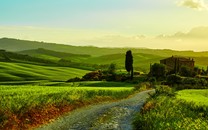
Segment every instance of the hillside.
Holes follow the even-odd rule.
[[[78,69],[67,67],[60,67],[46,66],[36,65],[21,63],[16,63],[0,62],[0,69],[1,67],[0,74],[0,81],[22,81],[41,80],[60,81],[65,81],[69,79],[69,78],[80,77],[82,76],[89,71]]]
[[[75,54],[63,52],[53,51],[55,50],[50,50],[42,48],[37,48],[39,49],[26,50],[18,52],[18,53],[23,54],[24,54],[40,58],[45,59],[51,60],[53,61],[57,61],[61,59],[66,59],[74,61],[85,59],[91,57],[90,55],[82,54]]]
[[[74,54],[62,52],[55,51],[39,48],[40,49],[27,50],[19,52],[20,53],[29,55],[49,60],[60,63],[60,61],[66,61],[62,63],[68,63],[69,67],[72,64],[79,64],[83,63],[82,66],[104,65],[114,63],[117,65],[118,69],[124,69],[125,57],[125,53],[110,54],[106,55],[98,56],[94,56],[79,54]],[[150,63],[160,62],[158,61],[163,58],[165,58],[164,57],[156,55],[140,53],[134,53],[134,61],[135,69],[138,70],[146,72],[150,71],[149,70]]]
[[[49,61],[49,62],[55,63],[61,66],[66,66],[78,68],[91,70],[100,68],[99,65],[114,63],[118,66],[119,69],[124,69],[124,65],[125,57],[126,50],[130,49],[130,48],[107,48],[89,47],[85,47],[65,45],[59,44],[49,43],[21,40],[2,38],[0,41],[0,48],[9,50],[10,51],[15,51],[19,53],[18,55],[10,52],[10,56],[16,56],[22,54],[20,59],[34,59],[31,61],[42,62],[40,63]],[[208,52],[181,51],[167,50],[151,49],[131,48],[132,52],[133,52],[134,62],[134,68],[141,71],[148,72],[150,63],[158,62],[162,59],[174,55],[178,55],[187,57],[191,57],[195,59],[196,66],[203,67],[205,70],[208,63]],[[2,55],[3,59],[6,57]],[[0,58],[1,60],[1,55]]]
[[[43,64],[55,64],[55,63],[47,59],[45,59],[34,57],[29,55],[21,54],[13,52],[9,52],[5,50],[0,50],[0,62],[24,62],[28,63]]]
[[[82,66],[88,66],[89,68],[93,68],[93,66],[100,65],[109,64],[113,63],[117,64],[118,69],[124,69],[125,55],[125,53],[121,53],[111,54],[99,56],[93,56],[81,54],[75,54],[63,52],[54,51],[46,49],[40,48],[39,49],[27,50],[19,52],[20,53],[29,55],[47,60],[50,60],[57,63],[57,62],[60,63],[60,61],[65,61],[61,64],[67,64],[65,65],[73,67]],[[166,51],[169,52],[168,50],[162,50],[164,51],[160,51],[160,55],[153,54],[143,53],[133,53],[134,61],[134,67],[135,69],[140,71],[147,72],[149,71],[149,67],[151,63],[157,63],[162,59],[170,56],[166,55]],[[203,67],[204,67],[205,70],[208,63],[208,57],[195,57],[194,55],[193,59],[194,58],[196,62],[196,66]],[[149,52],[151,53],[151,49]],[[159,50],[155,50],[156,52]]]
[[[174,55],[186,56],[195,57],[200,57],[205,56],[203,57],[208,57],[208,52],[203,52],[183,51],[179,51],[164,49],[165,50],[159,49],[154,49],[134,48],[101,48],[89,46],[75,46],[59,44],[51,43],[47,43],[34,41],[20,40],[7,38],[4,38],[0,39],[0,49],[4,49],[10,51],[21,51],[35,49],[42,48],[55,51],[62,52],[70,53],[75,54],[85,54],[95,56],[99,56],[113,54],[121,53],[123,54],[129,49],[130,49],[134,52],[132,53],[142,53],[147,54],[158,55],[164,57],[166,57]]]

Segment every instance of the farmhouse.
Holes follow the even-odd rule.
[[[195,62],[193,58],[188,58],[176,56],[174,56],[164,59],[160,60],[160,63],[166,65],[166,67],[168,71],[179,72],[182,66],[184,66],[188,67],[193,70],[194,68],[194,64]]]

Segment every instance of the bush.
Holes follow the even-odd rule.
[[[185,66],[182,66],[180,70],[180,75],[183,76],[188,77],[192,77],[193,75],[192,76],[192,71],[189,67]]]
[[[78,77],[74,77],[76,78],[72,78],[68,80],[66,81],[68,82],[77,82],[82,81],[82,79]]]
[[[162,95],[160,94],[170,96],[174,96],[174,94],[172,90],[173,89],[169,87],[164,85],[160,85],[156,87],[155,92],[156,90],[156,95]]]
[[[85,74],[82,78],[83,80],[88,81],[97,81],[102,80],[102,72],[98,70],[99,71],[88,72],[90,73]]]
[[[153,85],[155,85],[157,81],[155,77],[151,77],[147,79],[149,80],[148,81]]]
[[[111,74],[115,74],[116,70],[116,64],[111,63],[108,68],[108,73]]]
[[[165,65],[157,63],[156,63],[152,65],[151,68],[150,75],[154,77],[156,77],[156,79],[163,79],[164,78],[166,74]]]
[[[195,78],[185,78],[182,80],[182,84],[187,84],[194,85],[198,85],[198,82],[199,80]]]
[[[136,90],[143,91],[151,88],[152,87],[150,83],[148,82],[141,82],[143,83],[139,83],[139,84],[134,86],[135,91]]]
[[[167,82],[169,85],[180,84],[182,82],[182,78],[178,75],[172,74],[173,75],[168,75],[167,78]]]

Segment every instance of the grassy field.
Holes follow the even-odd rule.
[[[163,94],[160,94],[156,96],[154,96],[146,103],[142,109],[142,110],[137,116],[135,119],[134,123],[135,129],[139,129],[138,130],[142,129],[146,130],[153,129],[207,129],[208,123],[208,117],[207,92],[208,90],[183,90],[178,92],[178,99],[174,96],[169,96],[170,92],[167,93],[163,91]],[[199,99],[197,100],[194,99]]]
[[[0,62],[0,81],[15,81],[34,80],[48,80],[61,81],[65,81],[71,78],[76,77],[80,77],[82,76],[89,71],[78,69],[67,67],[46,66],[45,66],[30,64],[20,63],[16,63]]]
[[[206,90],[182,90],[178,92],[177,93],[177,98],[185,100],[188,102],[193,102],[197,105],[204,105],[208,106],[208,89],[204,89]]]
[[[68,112],[72,110],[82,106],[104,101],[115,100],[125,98],[130,95],[134,93],[133,87],[129,87],[127,84],[117,83],[92,82],[87,83],[86,82],[81,84],[85,87],[76,87],[76,85],[72,83],[71,85],[67,86],[35,86],[31,85],[17,86],[0,86],[0,129],[19,129],[19,128],[23,129],[27,129],[47,122],[51,119],[55,118],[66,112]],[[107,85],[111,87],[105,87],[105,84],[109,84]],[[118,87],[118,84],[125,87]],[[117,86],[113,87],[115,84]],[[95,86],[100,86],[96,88]]]

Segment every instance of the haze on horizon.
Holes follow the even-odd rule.
[[[203,51],[208,51],[208,0],[127,0],[89,0],[63,0],[59,1],[55,0],[3,0],[0,5],[1,10],[0,15],[0,38],[5,37],[29,40],[41,41],[66,44],[87,46],[89,45],[101,47],[141,47],[163,49],[188,50]]]

